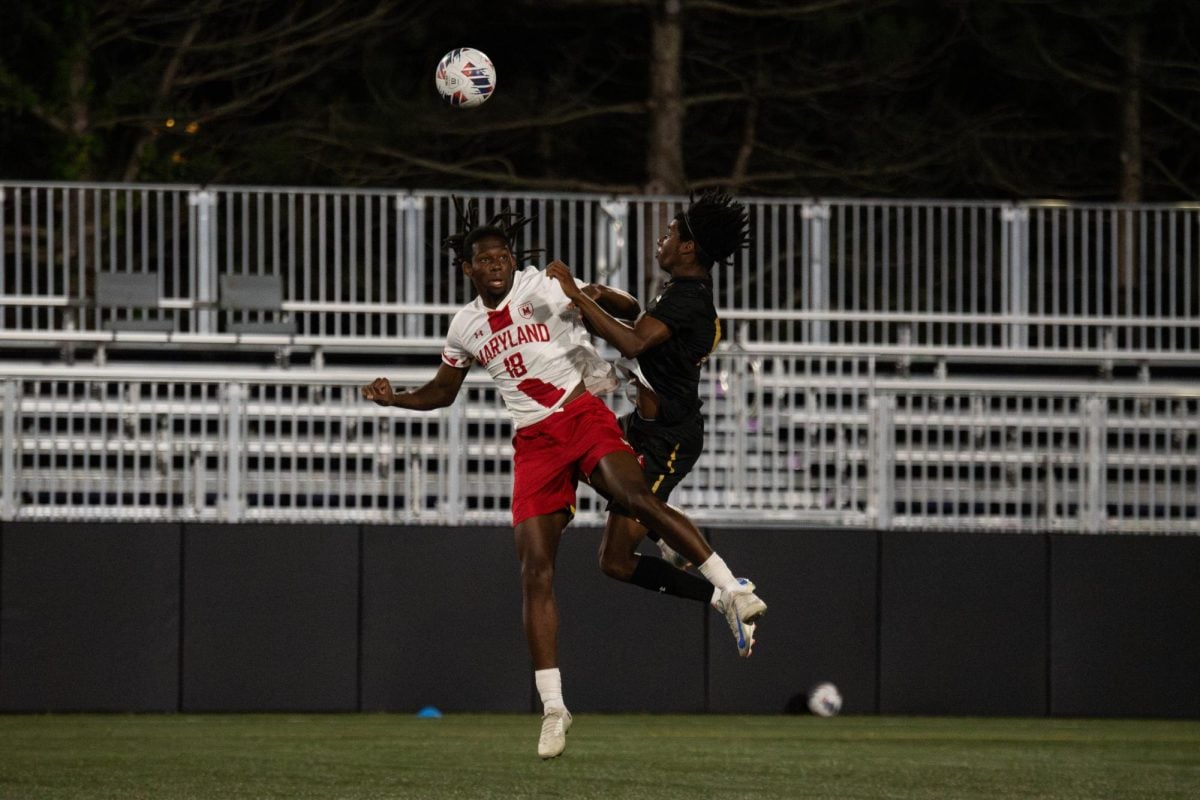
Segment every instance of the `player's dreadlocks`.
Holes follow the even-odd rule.
[[[506,204],[484,224],[479,224],[478,198],[474,198],[464,205],[462,198],[454,195],[453,200],[459,221],[459,232],[448,236],[442,242],[443,251],[452,253],[457,265],[470,259],[472,244],[488,236],[503,238],[508,243],[517,264],[524,264],[531,257],[542,252],[542,248],[533,248],[525,250],[516,250],[515,245],[516,237],[522,228],[534,221],[535,217],[526,217],[511,210]]]
[[[696,242],[696,260],[709,269],[723,262],[749,241],[747,212],[745,206],[725,193],[710,189],[675,216],[681,240]]]

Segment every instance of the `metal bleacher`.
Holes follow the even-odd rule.
[[[709,449],[672,500],[707,524],[1180,533],[1200,533],[1200,207],[750,198],[752,244],[715,277],[725,337],[704,373]],[[0,519],[285,521],[314,520],[438,524],[503,523],[508,520],[510,427],[487,376],[473,372],[457,404],[435,413],[384,410],[359,399],[358,386],[383,373],[403,385],[423,382],[433,371],[450,317],[472,295],[438,245],[457,225],[449,192],[0,182]],[[684,198],[469,193],[489,216],[505,204],[537,218],[521,244],[570,263],[580,277],[651,298],[659,283],[652,246]],[[584,488],[579,519],[598,523],[604,506]]]

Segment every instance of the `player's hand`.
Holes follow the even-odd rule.
[[[567,298],[574,302],[584,295],[575,282],[574,278],[568,266],[560,260],[554,260],[546,269],[547,277],[557,280]]]
[[[383,377],[377,379],[370,384],[361,387],[361,391],[363,398],[372,401],[381,406],[388,406],[392,405],[395,398],[395,393],[388,379]]]

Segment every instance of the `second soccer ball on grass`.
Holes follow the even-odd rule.
[[[824,717],[830,717],[838,714],[842,706],[842,698],[838,689],[833,683],[824,682],[813,687],[808,696],[808,707],[813,714]]]

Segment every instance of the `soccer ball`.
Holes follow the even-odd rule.
[[[810,692],[808,698],[808,707],[813,714],[824,717],[830,717],[838,714],[842,706],[842,696],[835,685],[828,682],[817,684]]]
[[[495,69],[490,59],[482,52],[473,48],[465,47],[452,50],[445,54],[439,63],[435,72],[435,83],[438,91],[446,103],[454,107],[465,108],[476,107],[484,103],[492,94],[496,85],[497,78]]]

